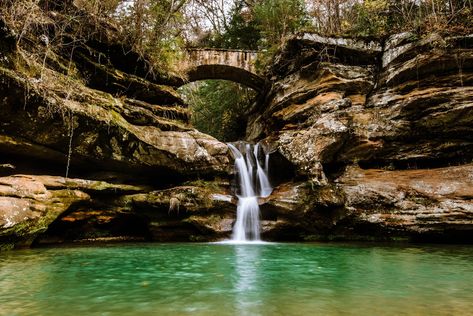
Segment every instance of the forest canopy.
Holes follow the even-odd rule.
[[[285,42],[288,37],[298,32],[315,32],[325,35],[340,35],[354,37],[366,36],[383,37],[393,33],[404,31],[413,31],[423,33],[434,31],[439,32],[471,33],[473,29],[473,0],[3,0],[0,5],[2,15],[13,16],[30,11],[36,5],[46,8],[52,8],[72,6],[86,11],[99,19],[104,19],[119,26],[123,42],[153,59],[155,63],[161,67],[172,67],[179,59],[183,47],[190,46],[253,49],[272,51]],[[20,33],[28,26],[29,20],[24,17],[17,22]]]

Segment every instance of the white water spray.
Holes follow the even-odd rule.
[[[269,182],[268,176],[269,154],[270,153],[265,153],[265,165],[262,167],[260,163],[258,155],[260,147],[259,142],[258,144],[254,146],[254,150],[253,153],[256,161],[257,173],[257,178],[259,181],[260,196],[263,197],[268,197],[272,192],[272,188]]]
[[[235,166],[239,180],[240,195],[238,195],[237,216],[236,222],[233,231],[233,236],[232,240],[236,242],[255,241],[260,241],[260,218],[258,201],[258,197],[266,197],[270,195],[272,190],[268,177],[269,153],[265,153],[264,162],[263,167],[260,162],[260,158],[261,146],[258,144],[254,146],[248,144],[238,143],[238,148],[232,144],[227,144],[235,157]]]

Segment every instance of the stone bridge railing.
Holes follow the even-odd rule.
[[[192,67],[204,65],[224,65],[243,69],[252,73],[256,73],[255,68],[255,64],[257,57],[257,51],[241,50],[218,49],[214,48],[188,48],[187,51],[188,56],[187,61],[187,66]]]
[[[185,61],[185,66],[188,77],[188,82],[211,79],[220,79],[233,81],[247,86],[257,91],[262,91],[266,83],[265,79],[256,74],[255,64],[257,57],[257,51],[219,49],[213,48],[187,48],[187,57]]]

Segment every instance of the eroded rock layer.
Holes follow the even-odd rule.
[[[225,144],[189,126],[189,111],[173,87],[182,85],[182,79],[158,74],[152,70],[144,57],[119,44],[114,26],[90,24],[82,16],[81,25],[70,24],[68,33],[57,34],[54,25],[63,13],[45,10],[35,31],[17,35],[4,21],[0,24],[0,249],[64,242],[128,240],[141,241],[207,241],[229,238],[235,218],[236,203],[232,186],[232,162]],[[418,35],[404,32],[383,41],[320,37],[313,34],[304,34],[292,39],[276,58],[267,75],[272,87],[252,111],[246,137],[252,141],[261,141],[266,151],[270,151],[270,181],[277,187],[269,197],[260,199],[263,240],[403,240],[473,242],[473,36]],[[88,36],[85,41],[74,42],[74,29],[79,26]],[[50,39],[63,44],[49,47]]]
[[[473,232],[473,204],[469,190],[473,173],[471,165],[473,158],[473,36],[443,36],[436,34],[421,36],[410,33],[402,33],[391,37],[384,42],[366,41],[338,38],[326,38],[310,34],[305,34],[291,40],[277,58],[274,66],[270,71],[274,85],[264,104],[255,110],[247,131],[249,139],[264,139],[295,167],[296,179],[279,187],[267,203],[267,208],[275,212],[283,233],[296,239],[317,240],[322,239],[405,240],[462,241],[472,242]],[[271,234],[277,236],[279,231],[275,229]]]
[[[60,28],[68,12],[45,10],[34,8],[39,15],[34,26],[19,35],[5,21],[0,20],[0,242],[2,248],[20,247],[42,242],[105,239],[185,240],[206,238],[215,239],[220,233],[220,229],[208,230],[216,222],[199,211],[213,208],[213,194],[228,194],[228,184],[221,187],[213,182],[175,192],[187,187],[185,183],[199,179],[213,180],[217,177],[227,177],[232,169],[227,146],[212,137],[195,130],[189,123],[189,110],[173,86],[183,83],[181,78],[161,75],[158,70],[151,68],[146,58],[120,43],[114,27],[71,6],[66,10],[73,10],[77,20],[69,21],[65,29]],[[223,209],[217,216],[230,217]],[[205,200],[200,208],[191,205]]]

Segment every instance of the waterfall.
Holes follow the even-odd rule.
[[[256,162],[257,172],[257,179],[259,180],[260,196],[263,197],[267,197],[271,194],[272,190],[272,188],[269,182],[268,175],[269,153],[265,153],[265,161],[264,170],[261,166],[258,158],[259,148],[260,148],[259,143],[258,144],[254,146],[254,149],[253,154],[255,158]]]
[[[260,154],[263,150],[259,143],[254,146],[250,144],[238,143],[236,146],[232,144],[228,144],[235,158],[235,167],[239,181],[239,189],[237,211],[237,218],[233,230],[233,241],[239,242],[260,240],[260,218],[258,200],[259,197],[266,197],[270,195],[272,190],[268,177],[269,163],[269,153],[264,153],[264,165],[260,164]]]

